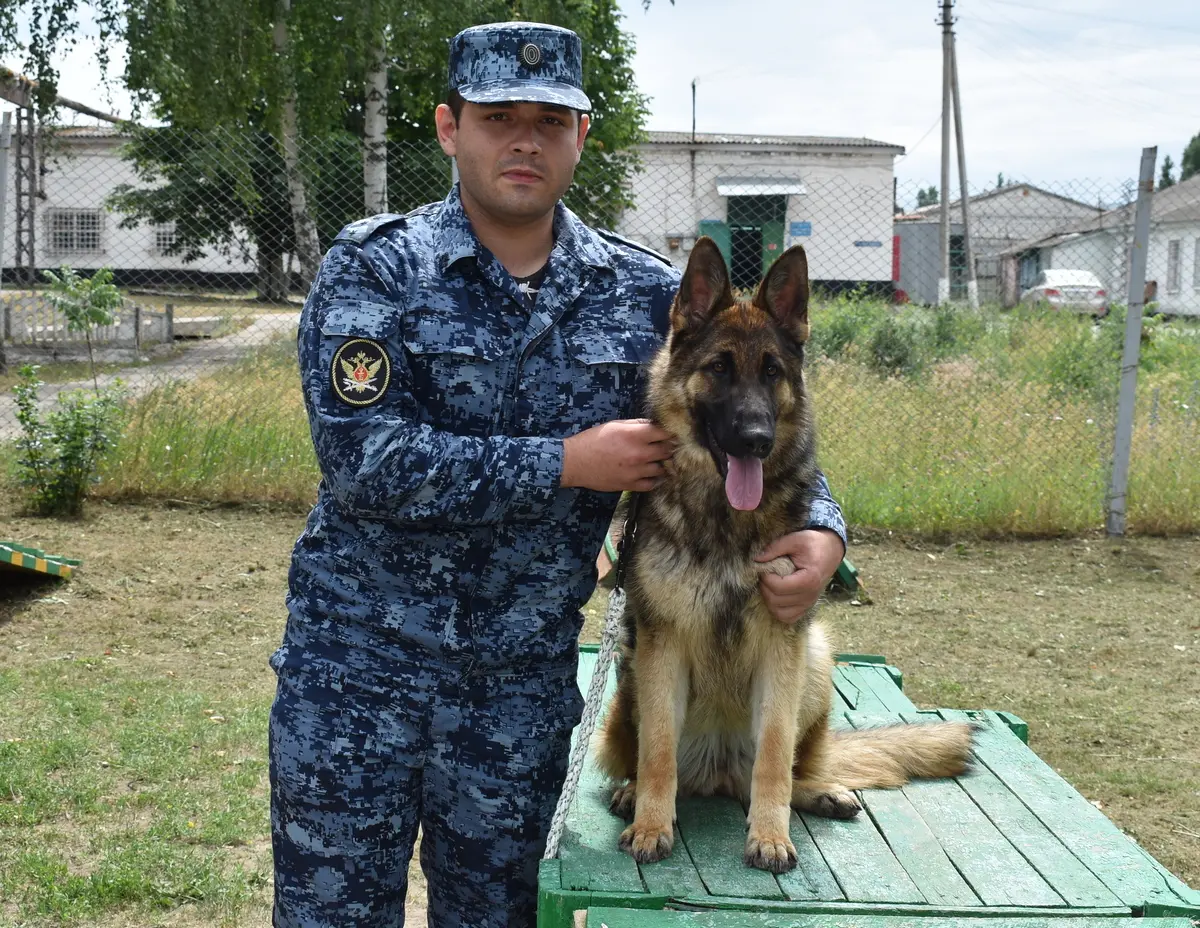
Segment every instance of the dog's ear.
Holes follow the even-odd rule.
[[[709,318],[717,310],[733,304],[733,299],[729,275],[722,255],[717,245],[710,237],[704,236],[697,239],[693,248],[671,311],[672,328],[676,331]]]
[[[802,246],[796,245],[784,252],[773,264],[757,290],[754,300],[754,304],[769,312],[800,341],[806,341],[809,335],[808,313],[809,283],[806,253]]]

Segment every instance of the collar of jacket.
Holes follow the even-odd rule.
[[[440,211],[436,236],[438,265],[443,273],[461,259],[478,256],[485,249],[478,240],[465,213],[459,191],[459,186],[455,184],[443,202]],[[614,249],[560,201],[556,204],[553,227],[554,237],[554,251],[564,253],[572,258],[581,266],[604,268],[610,267]]]

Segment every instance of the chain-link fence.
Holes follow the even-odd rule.
[[[898,147],[865,139],[697,135],[658,132],[636,151],[584,158],[568,202],[586,218],[658,251],[682,268],[698,235],[712,236],[727,259],[735,286],[751,290],[775,257],[792,244],[805,245],[814,289],[809,381],[819,415],[822,462],[853,523],[891,529],[1054,533],[1102,525],[1111,458],[1136,185],[1002,183],[971,195],[969,246],[960,203],[951,203],[945,261],[938,189],[893,180]],[[130,397],[123,439],[105,469],[102,492],[177,494],[212,498],[311,499],[317,474],[296,381],[294,339],[303,282],[282,147],[266,133],[68,128],[45,134],[11,151],[1,254],[0,332],[8,372],[0,374],[0,443],[19,434],[11,392],[19,363],[37,361],[46,404],[66,386],[90,385],[89,346],[106,382],[120,377]],[[1142,530],[1200,529],[1200,176],[1155,193],[1145,298],[1154,317],[1145,326],[1129,507],[1131,527]],[[365,214],[361,142],[349,135],[303,143],[300,157],[307,204],[322,247],[346,223]],[[110,267],[125,300],[115,324],[83,334],[71,331],[48,297],[40,271],[65,265],[87,272]],[[451,163],[432,145],[391,145],[387,155],[389,208],[397,213],[443,197],[451,184]]]

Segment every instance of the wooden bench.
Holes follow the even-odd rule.
[[[991,711],[917,710],[903,693],[901,673],[877,657],[851,655],[835,668],[834,725],[853,727],[890,722],[918,723],[936,717],[979,721],[974,770],[954,780],[918,781],[900,790],[864,790],[864,813],[847,822],[792,812],[791,831],[800,865],[778,876],[743,865],[744,811],[739,802],[723,797],[683,800],[678,807],[677,841],[669,859],[642,866],[616,847],[624,823],[608,810],[609,787],[589,762],[565,828],[558,860],[543,861],[540,871],[538,928],[574,928],[576,911],[586,928],[736,928],[960,928],[964,918],[992,918],[991,928],[1130,928],[1190,928],[1189,918],[1200,920],[1200,893],[1184,884],[1123,833],[1026,746],[1027,726],[1012,714]],[[594,649],[581,656],[580,682],[585,693],[595,660]]]
[[[40,574],[69,579],[74,569],[81,565],[81,560],[68,558],[58,555],[50,555],[41,550],[21,545],[11,541],[0,541],[0,573],[12,571],[33,574]]]

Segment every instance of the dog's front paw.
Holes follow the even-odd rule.
[[[619,847],[629,853],[638,863],[649,863],[664,859],[670,854],[673,847],[674,837],[670,822],[666,826],[656,823],[644,823],[636,821],[624,830],[619,841]]]
[[[635,810],[637,789],[636,780],[631,780],[628,784],[614,788],[610,801],[610,811],[628,821],[633,819]]]
[[[758,834],[752,829],[746,841],[744,859],[746,865],[778,874],[792,870],[796,866],[798,858],[795,847],[786,834],[778,835]]]

